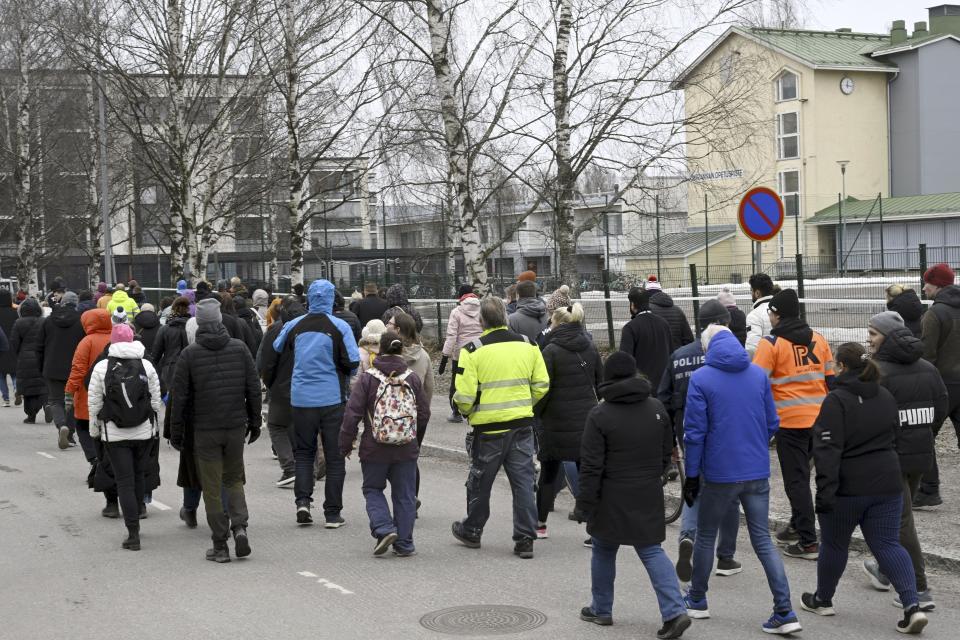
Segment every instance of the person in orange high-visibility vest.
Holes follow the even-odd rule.
[[[785,545],[784,553],[789,556],[815,560],[819,551],[816,534],[814,508],[810,485],[810,461],[812,457],[812,428],[834,377],[834,360],[826,339],[800,318],[800,306],[797,294],[793,289],[786,289],[773,296],[769,303],[768,313],[772,328],[771,335],[760,340],[753,361],[768,373],[780,422],[780,430],[776,436],[777,448],[785,491],[792,507],[790,524],[776,533],[777,542]]]

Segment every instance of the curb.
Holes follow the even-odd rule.
[[[426,455],[450,461],[466,463],[470,460],[465,450],[457,448],[427,443],[421,443],[421,449]],[[934,552],[924,551],[923,555],[926,566],[954,573],[960,574],[960,558],[949,556]],[[869,552],[869,548],[862,536],[855,533],[850,542],[850,549],[860,552]],[[769,526],[772,531],[787,525],[789,520],[772,513],[769,517]]]

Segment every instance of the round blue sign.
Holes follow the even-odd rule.
[[[749,190],[740,203],[738,215],[738,222],[745,235],[758,242],[766,241],[777,235],[784,224],[784,207],[779,195],[764,186]]]

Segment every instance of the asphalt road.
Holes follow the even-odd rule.
[[[210,541],[205,526],[189,531],[177,517],[181,494],[175,485],[176,455],[165,446],[162,456],[163,482],[142,526],[142,552],[122,551],[123,523],[100,517],[101,499],[85,487],[86,466],[79,449],[58,450],[52,425],[22,425],[19,409],[0,409],[0,639],[135,639],[402,638],[443,638],[419,623],[424,614],[449,607],[482,604],[515,605],[544,613],[547,621],[536,630],[505,636],[515,638],[652,638],[660,623],[655,600],[639,561],[628,552],[621,552],[614,627],[602,628],[578,621],[579,608],[589,602],[589,550],[582,547],[583,527],[565,519],[570,503],[563,498],[550,522],[550,539],[535,544],[536,559],[520,560],[511,555],[509,490],[503,481],[495,489],[493,512],[481,551],[462,548],[449,535],[450,522],[464,515],[464,465],[427,456],[422,460],[422,508],[415,535],[419,555],[411,559],[374,558],[362,500],[357,462],[348,463],[344,528],[333,531],[295,525],[293,492],[272,486],[279,474],[265,437],[247,450],[247,498],[251,515],[249,532],[254,554],[248,559],[220,566],[202,559]],[[712,579],[710,597],[712,620],[697,621],[684,637],[720,640],[761,637],[759,623],[769,615],[771,600],[758,563],[741,538],[742,575]],[[835,602],[840,615],[827,619],[800,612],[804,637],[851,640],[900,637],[892,628],[900,613],[891,605],[892,595],[871,591],[859,570],[859,558],[853,556]],[[938,607],[924,636],[954,640],[960,627],[960,575],[931,573]],[[815,563],[785,559],[796,606],[801,592],[814,586]],[[673,556],[677,527],[668,527],[668,552]],[[478,637],[467,630],[461,637]]]

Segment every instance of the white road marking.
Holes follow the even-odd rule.
[[[155,507],[159,510],[163,511],[167,511],[172,508],[154,499],[150,502],[150,505]]]
[[[338,591],[344,595],[353,595],[353,592],[324,578],[320,578],[314,573],[307,571],[301,571],[297,574],[308,578],[317,578],[316,582],[323,585],[326,588]]]
[[[41,456],[50,459],[56,459],[56,457],[52,455],[45,452],[43,452],[37,451],[36,453]]]

